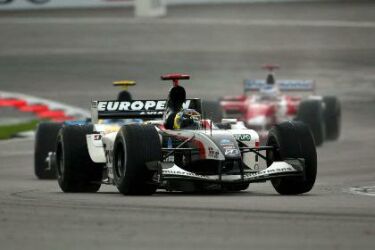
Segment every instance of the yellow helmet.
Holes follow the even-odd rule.
[[[202,126],[200,124],[201,116],[196,110],[192,109],[184,109],[179,112],[176,115],[174,119],[174,123],[173,128],[176,129],[183,129],[181,128],[190,129],[198,129]]]

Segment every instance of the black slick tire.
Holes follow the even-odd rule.
[[[341,106],[340,102],[337,97],[333,96],[326,96],[322,98],[325,106],[324,111],[325,128],[326,132],[326,139],[331,140],[336,140],[339,138],[341,130]]]
[[[267,151],[267,165],[270,166],[275,161],[282,161],[289,158],[303,158],[305,161],[305,177],[288,177],[273,179],[272,184],[277,192],[284,195],[294,195],[309,192],[313,187],[315,182],[317,171],[317,156],[313,138],[311,132],[307,126],[303,122],[289,121],[291,122],[286,122],[273,126],[269,132],[267,143],[268,146],[272,146],[276,149]]]
[[[58,183],[61,189],[65,192],[94,192],[98,191],[101,185],[103,170],[103,164],[94,163],[89,156],[86,139],[87,134],[92,133],[93,129],[93,125],[72,125],[70,126],[64,126],[60,131],[57,140],[56,156],[57,174]]]
[[[119,192],[125,195],[150,195],[156,192],[157,185],[152,179],[155,173],[147,168],[146,163],[151,162],[156,162],[161,161],[162,156],[160,139],[158,133],[153,125],[141,125],[133,124],[123,126],[118,133],[115,141],[113,153],[113,170],[114,180]]]
[[[325,139],[325,130],[324,115],[322,102],[319,100],[305,100],[300,103],[297,114],[295,120],[304,122],[310,129],[313,135],[316,146],[321,146]]]
[[[49,152],[55,152],[57,135],[62,126],[62,123],[46,122],[41,122],[36,129],[34,151],[34,172],[37,178],[42,179],[56,179],[56,170],[54,165],[50,168],[46,160]]]

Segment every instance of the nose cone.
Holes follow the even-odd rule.
[[[218,147],[225,157],[226,158],[232,159],[236,159],[241,158],[241,156],[237,141],[236,140],[233,135],[228,133],[229,134],[214,134],[212,138],[214,142]]]

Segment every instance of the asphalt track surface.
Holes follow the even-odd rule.
[[[274,62],[281,64],[280,78],[317,79],[319,93],[339,95],[343,103],[343,133],[338,142],[328,142],[318,149],[319,167],[316,185],[310,193],[298,196],[279,196],[269,183],[251,185],[245,192],[213,195],[198,195],[160,192],[150,197],[123,197],[114,187],[103,186],[98,194],[65,194],[60,191],[55,181],[38,181],[33,174],[33,139],[19,139],[0,142],[0,249],[273,249],[375,249],[375,173],[374,168],[375,128],[375,27],[374,2],[358,2],[352,3],[269,4],[180,7],[171,9],[168,17],[156,20],[133,19],[130,10],[80,11],[64,11],[2,14],[0,18],[0,89],[8,91],[24,92],[87,108],[90,99],[107,99],[115,96],[116,90],[109,86],[113,79],[135,79],[139,83],[133,90],[134,96],[141,98],[165,98],[169,85],[159,81],[160,73],[177,72],[191,73],[193,80],[185,84],[190,96],[214,99],[225,94],[240,93],[242,79],[248,77],[263,77],[264,73],[258,66],[263,63]]]

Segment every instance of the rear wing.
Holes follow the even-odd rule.
[[[155,119],[162,118],[167,107],[167,100],[139,100],[127,101],[107,100],[105,101],[93,101],[91,105],[91,111],[92,121],[95,125],[99,119]],[[183,108],[187,108],[194,109],[201,113],[201,100],[197,98],[193,99],[187,99],[185,103],[183,104]]]
[[[113,82],[113,86],[118,86],[122,88],[123,90],[127,90],[129,86],[135,86],[136,84],[136,82],[132,80],[121,80],[119,81],[115,81]]]
[[[277,80],[276,83],[280,91],[306,91],[315,92],[315,81],[313,80]],[[267,84],[265,80],[244,80],[244,90],[245,92],[252,91],[258,91],[266,87]]]

